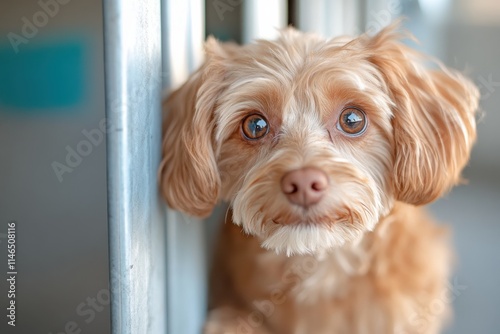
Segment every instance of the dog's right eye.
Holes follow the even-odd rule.
[[[243,120],[242,125],[242,131],[245,138],[249,140],[254,140],[259,139],[265,136],[269,131],[269,126],[267,120],[261,115],[257,114],[253,114],[248,116]]]

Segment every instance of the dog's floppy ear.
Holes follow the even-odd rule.
[[[225,55],[224,51],[214,38],[209,37],[205,46],[206,54],[206,60],[199,70],[192,74],[188,80],[178,90],[174,91],[164,103],[163,108],[166,117],[163,124],[163,131],[162,160],[159,173],[161,193],[171,208],[182,211],[190,215],[201,217],[209,215],[218,200],[221,183],[214,154],[213,132],[215,125],[214,110],[218,96],[223,88],[224,67],[223,63]]]
[[[382,73],[393,101],[394,169],[393,179],[396,199],[408,203],[419,205],[433,201],[459,181],[461,170],[468,161],[471,148],[476,138],[476,129],[475,116],[478,106],[479,92],[475,85],[458,73],[438,64],[438,68],[432,70],[424,68],[425,57],[399,42],[400,36],[393,26],[366,40],[370,59]]]

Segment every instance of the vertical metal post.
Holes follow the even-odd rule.
[[[322,35],[326,37],[331,37],[348,34],[355,35],[364,31],[363,21],[364,15],[363,3],[367,0],[296,0],[297,26],[302,31],[314,32]]]
[[[319,0],[300,1],[300,0],[295,2],[297,3],[296,9],[297,21],[297,27],[303,31],[319,33],[320,34],[324,34],[328,33],[327,28],[328,25],[332,26],[334,31],[338,31],[342,29],[343,18],[339,14],[342,9],[342,1],[333,1],[334,8],[326,15],[325,14],[328,5],[327,1]]]
[[[168,293],[167,308],[169,316],[168,333],[197,334],[201,333],[206,313],[206,307],[207,255],[205,249],[205,222],[187,217],[178,212],[166,208],[167,214],[166,228],[167,232],[167,275]],[[205,18],[205,11],[204,0],[163,0],[162,14],[163,18],[163,67],[165,75],[165,86],[169,92],[174,89],[187,79],[188,75],[200,65],[203,57],[203,49]]]
[[[169,90],[174,89],[186,80],[189,74],[197,68],[201,63],[203,56],[203,46],[205,31],[205,8],[203,0],[186,0],[182,1],[170,0],[163,0],[162,15],[163,24],[162,29],[163,38],[162,36],[164,55],[163,54],[164,86]]]
[[[160,161],[161,125],[161,8],[159,0],[132,1],[128,0],[105,0],[104,5],[107,145],[109,239],[110,255],[111,318],[112,334],[166,334],[166,294],[164,253],[165,249],[165,236],[163,210],[157,195],[157,169]]]
[[[280,28],[284,28],[287,24],[287,0],[245,0],[243,10],[243,43],[247,43],[251,42],[255,39],[272,39],[276,37]]]

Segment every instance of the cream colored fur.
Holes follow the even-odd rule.
[[[365,35],[350,39],[345,37],[329,40],[287,28],[276,41],[259,41],[248,45],[220,44],[211,37],[206,44],[207,58],[202,67],[165,101],[163,159],[159,173],[162,193],[171,207],[199,217],[208,216],[218,201],[229,201],[231,210],[218,242],[218,249],[211,280],[211,303],[205,333],[276,333],[280,334],[365,333],[437,333],[448,313],[446,286],[450,259],[445,233],[428,218],[418,206],[435,200],[460,180],[460,172],[467,162],[475,137],[475,115],[478,105],[478,89],[461,75],[438,64],[431,70],[424,65],[429,59],[400,43],[401,36],[393,25],[372,37]],[[281,191],[280,180],[287,171],[305,167],[319,168],[328,175],[329,186],[323,200],[306,210],[290,203]],[[336,127],[340,112],[347,106],[356,106],[365,112],[368,124],[365,133],[356,137],[347,136]],[[267,119],[271,131],[260,140],[248,141],[241,133],[242,120],[251,113],[259,113]],[[437,301],[444,305],[440,311],[429,306]]]

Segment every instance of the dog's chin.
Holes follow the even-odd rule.
[[[304,221],[286,225],[277,223],[277,221],[273,221],[265,225],[262,234],[258,236],[261,241],[262,247],[280,253],[284,253],[288,256],[297,255],[320,255],[334,250],[348,243],[355,242],[361,239],[367,229],[365,225],[358,222],[340,221],[333,224],[326,224],[315,222]]]

